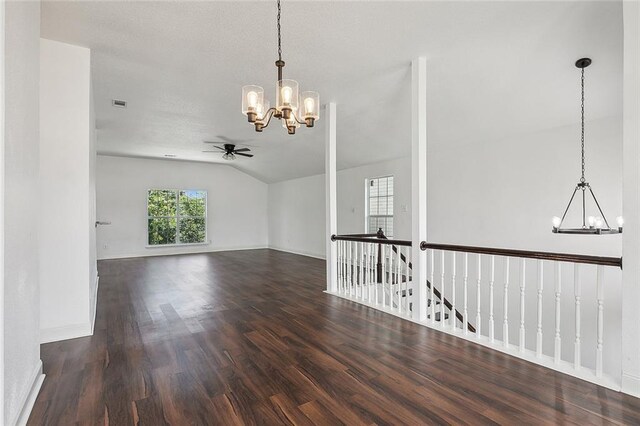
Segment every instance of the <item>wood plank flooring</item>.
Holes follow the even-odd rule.
[[[95,334],[91,337],[41,345],[46,378],[30,418],[29,425],[103,425],[316,424],[320,425],[401,424],[640,424],[640,400],[578,380],[456,338],[323,293],[325,269],[324,261],[270,250],[243,251],[100,261],[100,284]]]

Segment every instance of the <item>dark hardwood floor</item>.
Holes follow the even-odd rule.
[[[232,252],[102,261],[99,265],[100,283],[95,335],[41,346],[46,378],[28,424],[33,425],[108,424],[112,425],[305,424],[541,424],[640,424],[640,400],[584,382],[444,334],[323,293],[325,278],[324,261],[270,250]]]

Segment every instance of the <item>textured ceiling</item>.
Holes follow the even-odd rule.
[[[284,0],[282,6],[284,76],[298,80],[302,89],[320,91],[321,102],[336,101],[338,113],[338,169],[409,155],[410,145],[410,59],[423,54],[428,57],[428,144],[486,143],[494,139],[578,122],[579,73],[572,63],[581,56],[591,56],[595,62],[588,70],[588,119],[621,114],[622,66],[622,6],[620,1],[596,2],[297,2]],[[261,84],[272,101],[276,73],[275,2],[57,2],[42,3],[42,36],[91,48],[98,133],[98,152],[106,154],[153,157],[175,154],[181,159],[224,163],[218,154],[202,153],[203,140],[217,140],[219,136],[236,139],[253,147],[255,158],[236,160],[232,165],[267,182],[321,173],[324,168],[324,119],[313,129],[302,129],[293,137],[275,125],[256,135],[240,111],[241,87],[245,84]],[[111,107],[113,98],[130,102],[126,110]]]

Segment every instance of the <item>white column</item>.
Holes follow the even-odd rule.
[[[639,197],[640,185],[640,151],[638,146],[640,135],[639,129],[640,113],[639,103],[640,95],[639,61],[640,49],[640,7],[637,1],[624,1],[623,6],[624,45],[623,108],[623,214],[625,219],[622,249],[624,263],[622,293],[622,392],[640,397],[640,311],[638,307],[640,303],[640,261],[640,201]]]
[[[331,235],[337,234],[337,199],[336,195],[337,191],[336,182],[336,103],[328,103],[325,110],[326,119],[325,150],[326,148],[325,163],[326,189],[326,253],[327,291],[334,292],[337,290],[337,256],[336,243],[330,240]]]
[[[427,291],[426,287],[427,273],[427,260],[426,251],[420,250],[420,241],[427,241],[427,155],[426,151],[427,145],[426,88],[427,79],[426,72],[426,57],[420,57],[412,60],[412,148],[411,152],[412,158],[412,252],[414,304],[413,318],[422,321],[426,320],[427,312]]]

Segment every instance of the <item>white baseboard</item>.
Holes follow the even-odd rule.
[[[172,250],[168,246],[164,252],[164,248],[154,248],[152,252],[144,252],[125,254],[116,254],[98,257],[98,260],[110,260],[145,257],[168,256],[195,254],[201,254],[228,251],[238,251],[249,250],[266,249],[270,247],[263,245],[258,246],[240,247],[219,248],[190,251],[178,251]],[[163,250],[157,252],[154,250]]]
[[[26,425],[45,377],[42,368],[42,361],[39,360],[29,381],[30,385],[20,400],[22,409],[17,413],[15,418],[8,424],[14,424],[20,426]]]
[[[326,257],[324,256],[319,255],[306,252],[296,251],[282,248],[274,246],[269,246],[268,248],[273,250],[294,254],[324,260],[326,260]]]
[[[91,336],[93,333],[93,326],[91,322],[87,321],[86,323],[69,325],[65,326],[42,329],[40,331],[40,343],[46,343],[82,337]]]
[[[95,327],[95,322],[97,310],[98,289],[99,285],[99,274],[98,276],[96,272],[95,287],[95,288],[93,296],[91,301],[92,305],[93,314],[91,320],[91,334],[93,335]]]
[[[621,392],[630,395],[640,398],[640,377],[628,374],[623,373],[622,375]]]

